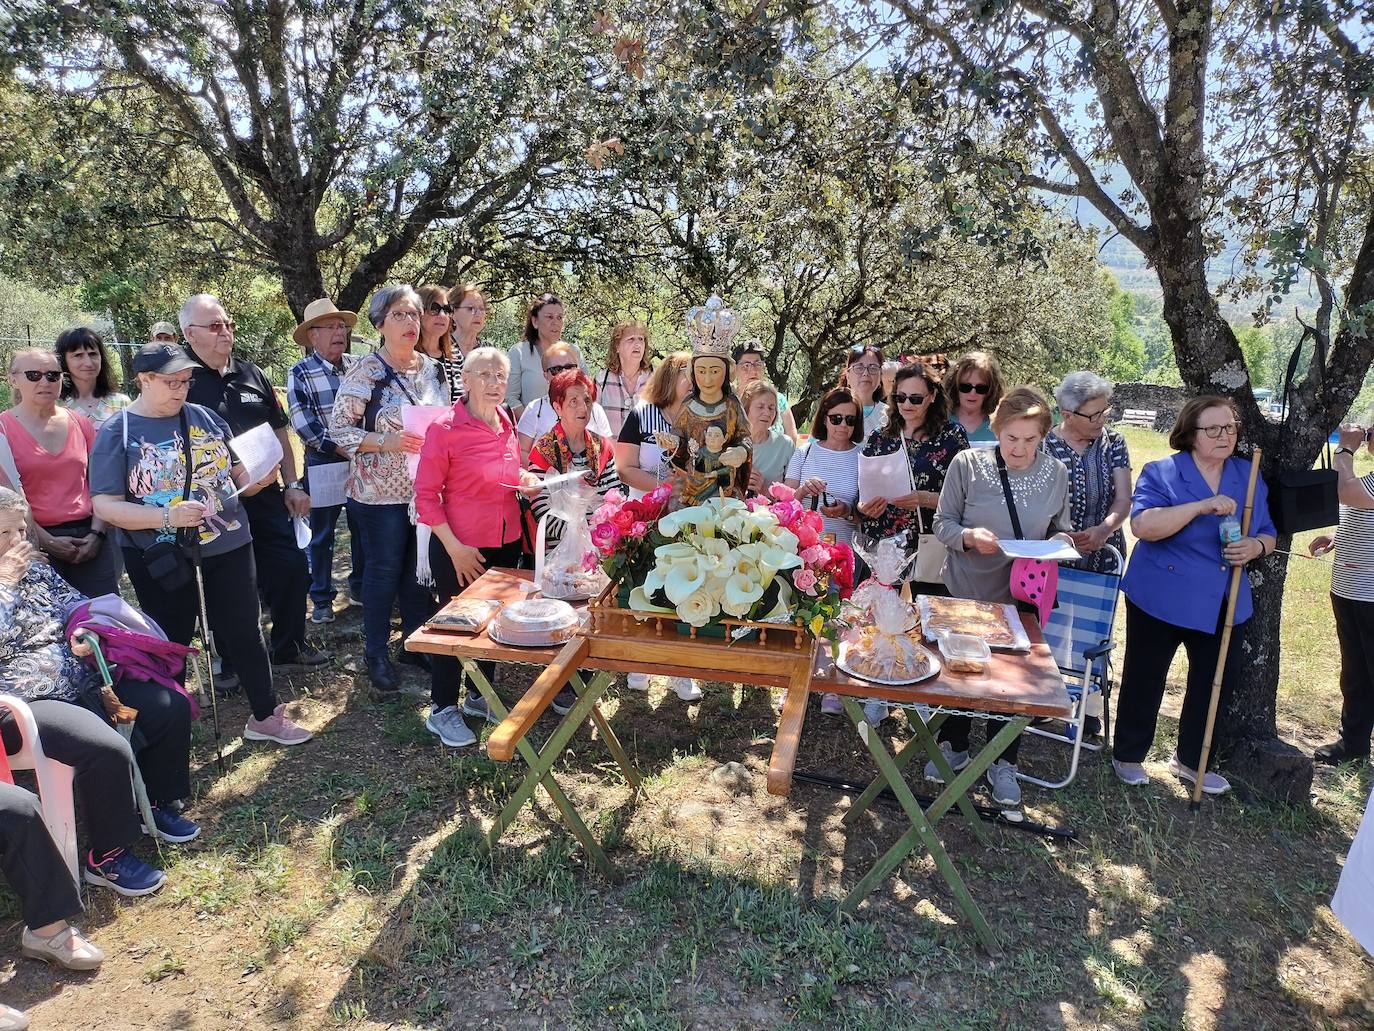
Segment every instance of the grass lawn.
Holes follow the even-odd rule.
[[[1069,790],[1027,792],[1027,817],[1076,828],[1077,842],[1054,842],[994,828],[985,847],[954,817],[939,825],[951,854],[1006,947],[1001,959],[983,957],[929,860],[909,859],[851,920],[836,914],[836,899],[904,829],[899,810],[878,806],[846,837],[847,796],[799,783],[788,800],[768,795],[763,784],[775,716],[764,692],[711,684],[702,703],[686,705],[657,681],[648,695],[613,688],[605,711],[647,780],[635,805],[602,744],[582,730],[557,774],[581,811],[590,813],[622,876],[611,884],[590,874],[550,804],[523,813],[491,859],[476,844],[524,768],[493,763],[481,751],[446,752],[425,730],[422,694],[384,707],[367,701],[355,609],[319,635],[336,657],[330,673],[281,683],[317,740],[289,753],[232,741],[227,775],[217,772],[207,727],[197,727],[194,815],[206,828],[198,842],[163,850],[171,881],[160,895],[133,902],[94,892],[83,925],[110,956],[98,977],[55,972],[18,956],[18,917],[11,899],[0,900],[0,999],[32,1008],[36,1027],[281,1028],[899,1028],[1362,1029],[1374,1026],[1374,965],[1336,924],[1327,905],[1371,785],[1366,772],[1319,770],[1310,807],[1281,808],[1224,797],[1191,818],[1183,789],[1165,774],[1179,697],[1171,692],[1149,767],[1155,783],[1129,793],[1092,757]],[[1289,576],[1280,731],[1307,748],[1336,727],[1336,655],[1325,594],[1329,565],[1301,561]],[[797,767],[867,781],[874,773],[848,722],[810,714]],[[754,771],[752,787],[736,795],[709,780],[712,769],[733,759]],[[1063,760],[1050,744],[1035,738],[1022,751],[1024,765],[1044,771]],[[1128,432],[1136,464],[1165,453],[1159,434]],[[510,666],[496,684],[509,701],[529,683],[534,670]],[[246,710],[239,699],[220,706],[226,730],[242,725]],[[904,716],[883,725],[892,740],[905,740]]]

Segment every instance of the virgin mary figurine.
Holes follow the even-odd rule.
[[[751,441],[744,411],[731,387],[729,347],[738,328],[734,315],[714,293],[704,306],[691,308],[687,315],[687,330],[693,346],[690,367],[692,391],[673,424],[673,434],[662,434],[659,443],[669,455],[669,479],[673,487],[673,508],[693,506],[718,496],[745,498],[749,478]]]

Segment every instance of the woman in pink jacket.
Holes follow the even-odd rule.
[[[492,347],[478,347],[467,353],[462,366],[464,396],[455,403],[452,413],[433,423],[426,433],[415,481],[417,521],[431,527],[430,563],[441,607],[479,577],[488,566],[515,567],[520,563],[522,513],[513,484],[528,485],[533,494],[541,488],[537,476],[522,470],[514,424],[504,404],[510,367],[506,356]],[[463,720],[463,714],[490,719],[486,701],[470,685],[461,712],[457,706],[462,664],[455,657],[431,655],[432,709],[425,726],[451,748],[472,745],[477,738]],[[491,681],[495,663],[481,663],[482,672]]]

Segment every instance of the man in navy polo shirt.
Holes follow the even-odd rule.
[[[197,363],[187,400],[220,414],[236,436],[264,423],[270,425],[282,444],[281,483],[275,483],[242,502],[250,523],[259,589],[273,621],[268,650],[274,667],[283,671],[315,668],[327,662],[327,655],[308,646],[305,639],[306,599],[311,579],[305,554],[297,545],[291,517],[309,515],[309,497],[298,478],[287,418],[269,380],[258,366],[233,356],[234,325],[215,296],[198,293],[187,300],[178,315],[189,358]]]

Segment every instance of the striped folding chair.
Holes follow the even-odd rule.
[[[1095,573],[1068,567],[1060,567],[1056,608],[1043,628],[1044,636],[1064,677],[1073,703],[1073,714],[1065,721],[1049,721],[1063,725],[1062,731],[1032,725],[1027,731],[1067,745],[1072,749],[1067,775],[1057,783],[1021,774],[1021,780],[1051,789],[1063,788],[1075,778],[1082,749],[1099,752],[1108,742],[1112,635],[1123,565],[1122,555],[1110,546],[1105,549],[1112,557],[1113,573]],[[1084,724],[1090,718],[1100,719],[1104,737],[1100,743],[1085,743]]]

